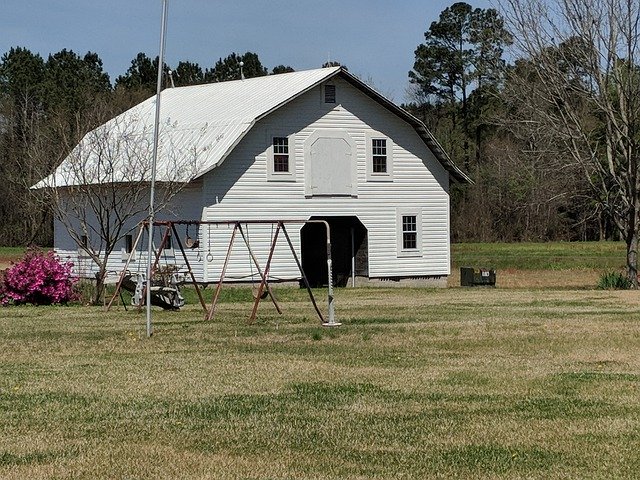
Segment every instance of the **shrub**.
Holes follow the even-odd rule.
[[[2,305],[30,303],[36,305],[44,305],[65,303],[75,299],[74,286],[78,279],[72,273],[73,264],[69,262],[62,263],[52,251],[45,253],[37,249],[29,249],[23,259],[5,271],[0,280],[0,301]]]
[[[610,272],[606,272],[601,275],[597,287],[600,289],[618,290],[622,290],[631,288],[631,283],[628,277],[619,272],[611,271]]]

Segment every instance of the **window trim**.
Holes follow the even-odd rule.
[[[268,132],[267,137],[268,146],[267,151],[267,181],[274,182],[295,182],[296,168],[295,143],[295,136],[291,134],[286,134],[276,131],[274,132]],[[285,172],[275,171],[274,167],[275,157],[277,155],[274,151],[274,140],[277,138],[287,138],[288,160],[288,166],[289,170]]]
[[[372,131],[365,134],[366,148],[366,178],[368,182],[391,182],[394,180],[393,171],[393,155],[394,143],[389,137],[379,132]],[[373,144],[374,140],[384,140],[386,143],[386,172],[373,172]]]
[[[398,208],[396,214],[397,253],[397,257],[422,257],[422,230],[423,226],[422,219],[422,211],[418,208]],[[416,248],[408,249],[404,247],[404,239],[403,218],[406,216],[413,216],[416,220]]]

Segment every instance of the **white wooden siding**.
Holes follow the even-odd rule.
[[[202,192],[201,181],[180,191],[164,209],[157,212],[156,220],[177,219],[187,219],[196,220],[202,217]],[[57,219],[54,225],[54,244],[56,253],[62,260],[74,262],[74,272],[82,278],[93,278],[98,270],[94,262],[84,253],[79,250],[63,225]],[[124,268],[128,255],[125,251],[125,242],[123,238],[110,256],[107,266],[108,275],[107,281],[115,281]],[[145,234],[133,257],[134,261],[130,264],[128,269],[135,273],[146,271],[148,238]],[[200,249],[187,249],[186,253],[195,275],[200,281],[203,277],[203,262],[199,260]],[[163,255],[162,263],[176,265],[180,272],[186,273],[186,266],[175,242],[175,248],[172,256],[170,251]],[[147,216],[143,213],[127,222],[126,229],[130,229],[134,242],[138,231],[137,224]],[[161,229],[156,227],[154,235],[155,243],[159,244],[161,237]],[[183,226],[178,228],[183,244],[187,228]],[[193,238],[197,234],[196,227],[191,227],[190,234]],[[75,229],[79,231],[76,225]]]
[[[204,176],[202,180],[175,197],[171,208],[157,218],[198,219],[213,221],[283,219],[307,220],[311,217],[357,216],[368,230],[368,250],[369,276],[373,278],[431,276],[449,275],[450,271],[448,174],[412,127],[345,81],[334,77],[330,82],[336,85],[338,104],[324,104],[321,85],[302,95],[259,121],[234,149],[223,163]],[[331,130],[348,135],[355,146],[356,159],[357,197],[305,196],[305,146],[312,135],[319,130]],[[198,280],[218,281],[233,227],[203,225],[199,233],[200,247],[186,252]],[[385,135],[392,140],[393,182],[367,182],[366,137],[372,133]],[[405,258],[397,256],[398,233],[396,213],[399,208],[418,209],[421,213],[422,256]],[[294,181],[269,181],[267,171],[268,151],[274,134],[281,136],[290,135],[290,158]],[[227,280],[245,281],[259,277],[238,234],[227,272]],[[282,234],[274,255],[270,278],[275,279],[297,279],[300,274]],[[252,225],[248,227],[249,240],[260,264],[264,269],[274,229],[269,225]],[[61,257],[68,257],[80,267],[84,264],[61,225],[56,224],[55,245]],[[122,252],[114,252],[107,268],[117,274],[122,270],[124,264]],[[300,255],[300,225],[288,225],[288,231],[296,251]],[[138,269],[146,260],[143,253],[130,270]],[[90,277],[95,270],[85,269],[83,273]],[[177,254],[176,261],[180,267],[183,263]],[[193,238],[196,230],[193,226],[190,234]]]
[[[328,106],[321,101],[320,87],[295,100],[259,122],[235,149],[225,163],[204,177],[204,201],[211,206],[204,209],[205,220],[268,219],[307,219],[312,216],[357,216],[368,230],[369,266],[370,277],[405,277],[450,274],[448,174],[411,127],[368,97],[341,80],[334,78],[341,104]],[[319,129],[335,129],[346,132],[356,145],[358,192],[357,198],[339,197],[305,197],[304,153],[307,139]],[[394,182],[366,182],[366,133],[381,132],[393,140]],[[422,258],[398,258],[397,251],[396,211],[398,207],[419,208],[422,213]],[[291,161],[295,168],[295,182],[281,182],[267,181],[267,152],[271,135],[273,131],[293,133]],[[277,250],[272,271],[274,277],[285,278],[299,275],[287,249]],[[260,229],[251,225],[251,246],[258,254],[261,263],[265,263],[270,237],[270,226]],[[229,267],[228,275],[241,278],[248,274],[248,261],[239,248]],[[216,279],[228,240],[215,247],[214,263],[207,268],[208,280]],[[298,228],[290,233],[296,249],[300,252],[300,237]]]

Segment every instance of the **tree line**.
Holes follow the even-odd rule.
[[[504,0],[502,10],[475,8],[464,1],[451,4],[430,24],[416,50],[414,66],[409,72],[410,100],[403,106],[424,122],[454,160],[475,180],[473,186],[452,185],[452,237],[454,241],[625,240],[630,279],[637,283],[637,253],[640,222],[640,178],[638,174],[640,141],[640,10],[635,2],[624,0]],[[90,52],[82,56],[65,49],[44,59],[24,48],[13,48],[0,59],[0,167],[3,177],[0,194],[0,245],[22,245],[29,242],[52,244],[51,222],[45,210],[35,208],[27,188],[59,163],[86,132],[156,92],[158,59],[139,53],[127,71],[111,83],[97,54]],[[240,55],[233,53],[207,69],[183,60],[173,68],[163,66],[165,84],[179,86],[240,78],[240,61],[245,78],[289,71],[293,68],[279,64],[269,72],[253,52]]]
[[[150,58],[144,53],[138,53],[127,70],[112,83],[98,54],[90,51],[82,55],[66,48],[45,58],[25,48],[14,47],[0,57],[0,179],[0,245],[8,246],[39,245],[53,245],[52,213],[42,205],[42,199],[29,188],[55,168],[87,132],[150,96],[156,92],[158,58]],[[211,68],[202,68],[199,64],[188,61],[179,61],[174,69],[164,64],[164,85],[181,86],[240,79],[240,61],[244,76],[250,77],[294,71],[290,66],[278,65],[269,72],[254,52],[242,54],[233,53],[218,60]]]
[[[445,9],[425,33],[425,42],[416,48],[414,68],[409,72],[414,100],[405,106],[421,119],[476,182],[471,187],[452,189],[452,239],[466,241],[625,240],[629,280],[637,287],[637,255],[640,220],[640,9],[637,3],[624,0],[504,0],[501,10],[475,8],[461,1]]]

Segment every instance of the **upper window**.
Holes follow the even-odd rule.
[[[295,164],[294,157],[290,150],[290,137],[284,136],[270,136],[271,143],[267,152],[267,179],[270,181],[295,181]]]
[[[281,172],[288,173],[289,171],[289,146],[287,137],[273,137],[273,171],[283,173]]]
[[[336,86],[334,85],[328,84],[324,86],[324,102],[326,103],[330,103],[335,104],[336,102]]]
[[[376,139],[372,139],[372,173],[387,173],[387,152],[386,139]]]
[[[384,181],[388,182],[393,180],[393,142],[387,137],[377,132],[371,132],[366,135],[367,167],[367,181]]]
[[[397,233],[398,257],[405,257],[422,256],[422,237],[421,232],[422,216],[419,208],[403,208],[397,212]]]

